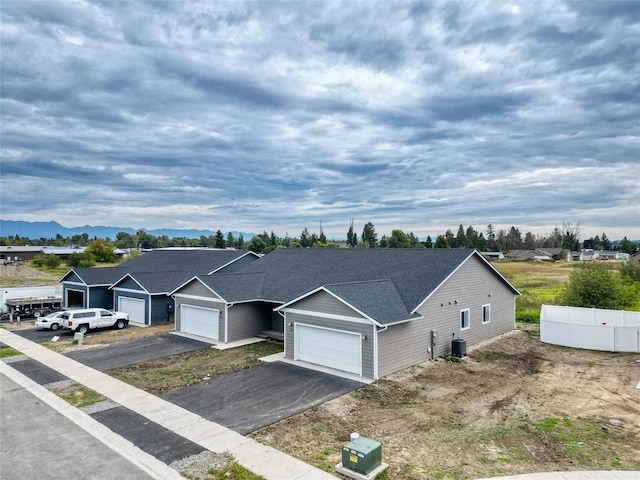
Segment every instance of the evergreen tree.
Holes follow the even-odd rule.
[[[434,245],[434,248],[451,248],[446,237],[442,235],[438,235],[436,239],[436,241]]]
[[[424,243],[425,248],[433,248],[433,243],[432,238],[428,235]]]
[[[311,237],[307,228],[305,227],[301,234],[300,239],[300,243],[303,248],[310,247],[312,244]]]
[[[224,248],[225,244],[224,236],[221,230],[217,229],[215,236],[214,244],[214,248]]]
[[[232,232],[228,232],[225,244],[226,247],[231,248],[235,248],[236,244],[236,240]]]
[[[363,242],[365,246],[373,248],[377,246],[378,242],[377,236],[374,225],[369,221],[363,228],[362,236],[361,237]]]
[[[358,240],[357,235],[354,230],[353,221],[353,219],[351,219],[350,225],[349,229],[347,233],[347,245],[352,248],[357,247]]]

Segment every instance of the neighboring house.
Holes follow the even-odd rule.
[[[606,260],[618,260],[625,261],[629,259],[629,254],[624,252],[603,250],[583,249],[580,251],[572,251],[568,254],[567,259],[569,261],[583,261]]]
[[[24,261],[31,260],[36,257],[44,255],[54,255],[58,257],[63,261],[67,261],[72,253],[83,253],[86,247],[64,247],[42,246],[0,246],[0,262],[7,263],[17,261]],[[119,249],[114,249],[115,256],[120,259],[126,255],[126,251]]]
[[[554,250],[554,253],[546,250],[538,250],[514,250],[507,253],[503,256],[506,260],[519,261],[552,261],[558,258],[558,255],[561,254],[562,249],[549,249]],[[559,252],[555,252],[555,251],[559,250]]]
[[[158,249],[143,254],[115,267],[89,268],[78,268],[70,270],[62,279],[64,304],[68,307],[99,307],[119,310],[130,314],[131,321],[147,325],[166,322],[172,320],[173,301],[167,294],[187,279],[199,274],[211,274],[217,272],[233,272],[243,268],[259,258],[254,252],[235,250],[203,249]]]
[[[640,251],[639,251],[629,257],[634,261],[640,263]]]
[[[504,253],[500,251],[496,251],[498,252],[481,252],[482,255],[489,260],[502,260],[506,257],[504,257]]]
[[[238,273],[195,276],[171,292],[176,304],[176,330],[208,337],[225,343],[253,336],[263,330],[280,331],[284,339],[286,357],[376,379],[407,367],[450,352],[452,338],[463,338],[471,345],[515,329],[515,299],[519,292],[478,251],[451,249],[279,249],[263,257]]]
[[[42,254],[42,246],[0,246],[0,263],[4,264],[5,263],[30,260]]]

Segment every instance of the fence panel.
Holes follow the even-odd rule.
[[[541,311],[540,324],[541,342],[570,347],[615,352],[640,352],[640,312],[633,312],[548,305],[543,305]]]

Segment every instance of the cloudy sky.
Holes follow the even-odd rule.
[[[305,227],[317,232],[321,221],[327,237],[344,237],[352,217],[357,230],[371,220],[380,236],[397,227],[426,238],[464,224],[484,230],[487,224],[545,234],[564,221],[582,224],[582,238],[604,232],[611,238],[640,238],[640,1],[397,2],[349,1],[251,2],[1,1],[1,217],[6,220],[57,221],[69,227],[87,224],[145,228],[200,228],[297,235]]]

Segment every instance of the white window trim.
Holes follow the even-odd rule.
[[[483,305],[482,306],[482,324],[487,324],[491,323],[491,305],[489,304],[485,304]],[[488,313],[488,320],[485,321],[485,308],[487,312]]]
[[[460,314],[459,318],[460,324],[459,323],[461,332],[462,331],[470,329],[470,323],[471,318],[470,313],[470,309],[469,308],[460,310]],[[467,312],[466,318],[467,316],[468,326],[466,327],[462,327],[462,323],[463,315],[464,312]]]

